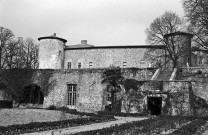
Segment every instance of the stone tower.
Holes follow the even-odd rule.
[[[62,38],[57,37],[55,33],[53,34],[55,35],[44,37],[42,37],[38,38],[39,42],[39,59],[38,57],[39,65],[39,69],[60,69],[64,68],[64,53],[65,43],[68,41]]]
[[[194,64],[193,59],[194,61],[193,56],[191,52],[191,40],[193,36],[193,35],[189,33],[182,32],[178,31],[180,32],[176,32],[168,34],[167,34],[164,36],[166,40],[167,43],[171,45],[168,46],[174,46],[174,50],[177,56],[178,54],[179,56],[179,65],[177,66],[181,67],[192,66]]]

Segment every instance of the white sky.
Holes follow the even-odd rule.
[[[36,40],[39,37],[52,35],[55,32],[57,36],[68,40],[67,45],[79,44],[81,40],[88,40],[88,43],[96,46],[105,45],[145,45],[145,30],[155,18],[161,15],[166,11],[171,11],[176,12],[179,16],[183,16],[184,12],[183,11],[181,0],[0,0],[0,25],[13,31],[16,36],[27,37],[31,37]]]

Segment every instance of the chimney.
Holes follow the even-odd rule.
[[[81,44],[87,45],[85,44],[87,44],[87,40],[81,40]]]
[[[56,36],[56,34],[55,32],[53,36]]]

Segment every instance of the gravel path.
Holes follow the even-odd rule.
[[[82,117],[78,115],[68,114],[64,113],[60,111],[51,110],[33,109],[1,109],[0,112],[0,126],[5,126],[17,124],[24,124],[34,122],[39,122],[56,121],[70,119],[74,119]]]

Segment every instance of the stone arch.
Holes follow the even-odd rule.
[[[35,84],[30,84],[26,86],[25,85],[23,92],[23,99],[22,97],[21,103],[26,103],[39,104],[43,104],[44,98],[42,90],[41,92],[41,87]]]

